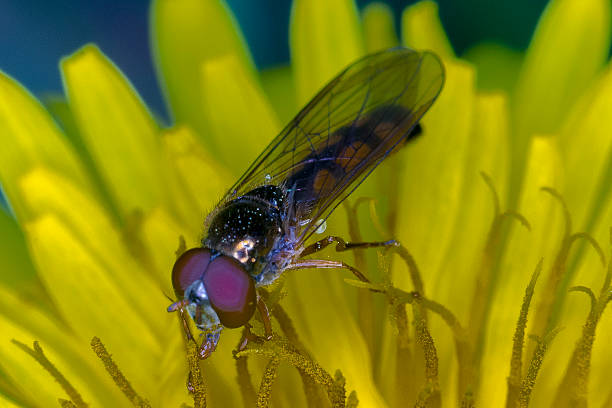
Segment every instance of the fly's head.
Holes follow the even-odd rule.
[[[200,349],[200,356],[204,358],[208,357],[216,347],[222,327],[234,328],[243,326],[251,319],[256,307],[256,295],[255,284],[240,262],[232,257],[216,253],[207,248],[192,248],[183,253],[175,262],[172,273],[172,281],[177,301],[168,307],[168,311],[186,310],[197,326],[205,337]]]

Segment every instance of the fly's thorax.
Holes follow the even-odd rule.
[[[254,276],[257,287],[266,286],[272,284],[300,255],[304,248],[299,242],[296,232],[296,226],[291,222],[286,222],[284,228],[284,233],[278,236],[269,252],[263,265],[258,274]]]
[[[277,239],[283,232],[282,213],[284,194],[280,188],[271,185],[256,188],[248,193],[225,204],[213,216],[208,227],[208,235],[203,241],[204,246],[211,248],[220,253],[234,258],[244,265],[246,271],[253,276],[258,273]]]

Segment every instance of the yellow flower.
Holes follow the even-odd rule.
[[[313,270],[288,273],[272,327],[278,335],[272,342],[251,344],[236,362],[232,353],[240,339],[241,330],[224,330],[216,352],[202,364],[207,405],[233,407],[258,397],[260,406],[318,406],[328,395],[337,406],[344,406],[343,380],[349,406],[371,407],[418,406],[528,406],[611,406],[612,394],[607,374],[612,361],[611,313],[602,313],[611,296],[608,262],[612,221],[611,189],[612,72],[607,61],[610,39],[610,3],[606,0],[552,0],[545,11],[525,56],[492,44],[480,45],[457,59],[440,25],[435,4],[426,0],[404,10],[401,43],[416,49],[432,49],[442,57],[446,71],[446,88],[423,121],[424,136],[388,160],[351,196],[349,224],[341,208],[329,222],[329,232],[348,237],[374,241],[396,237],[403,245],[402,259],[362,252],[353,255],[329,254],[364,269],[378,293],[361,289],[343,272]],[[292,66],[257,72],[226,5],[214,0],[156,0],[152,7],[153,43],[161,79],[175,124],[166,130],[157,123],[122,74],[95,46],[87,45],[60,63],[67,99],[46,100],[46,109],[12,79],[0,73],[0,180],[14,214],[0,213],[0,239],[5,247],[0,285],[0,404],[12,406],[68,406],[177,406],[202,403],[198,367],[186,365],[183,328],[166,309],[171,292],[170,271],[182,235],[188,246],[198,246],[204,216],[258,153],[307,100],[343,67],[363,54],[399,44],[387,6],[372,3],[359,15],[353,1],[295,0],[290,35]],[[190,370],[196,398],[189,395],[185,384]],[[369,213],[359,196],[377,198]]]

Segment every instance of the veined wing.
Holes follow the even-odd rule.
[[[388,154],[416,133],[415,126],[440,93],[444,80],[444,69],[438,57],[429,52],[419,52],[405,48],[396,48],[365,56],[348,67],[323,88],[278,135],[224,197],[223,202],[239,197],[256,187],[267,184],[282,185],[290,197],[291,211],[301,226],[298,235],[301,241],[306,240],[316,228],[320,219],[325,219],[365,178]]]

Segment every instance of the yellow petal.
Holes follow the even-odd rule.
[[[34,98],[18,84],[4,74],[0,73],[0,132],[3,136],[2,149],[0,149],[0,179],[4,190],[18,218],[25,221],[28,217],[24,212],[20,197],[15,190],[18,179],[29,170],[35,166],[42,165],[55,170],[81,185],[81,187],[88,186],[88,178],[74,151],[48,114]]]
[[[86,151],[86,149],[79,134],[78,127],[76,123],[67,101],[63,95],[53,95],[44,95],[41,99],[41,101],[45,107],[53,117],[56,120],[67,137],[78,152],[78,154],[82,157]]]
[[[369,53],[397,46],[399,43],[395,32],[393,11],[387,4],[383,3],[374,2],[367,5],[364,9],[362,13],[365,47],[368,53]]]
[[[146,248],[154,266],[154,271],[163,288],[163,292],[169,296],[173,297],[174,293],[171,280],[171,273],[176,257],[176,252],[179,247],[179,237],[182,236],[186,239],[187,249],[198,245],[197,235],[188,234],[190,232],[180,225],[162,209],[158,208],[147,215],[143,222],[141,230],[141,239]]]
[[[296,0],[293,5],[290,27],[290,44],[292,64],[296,82],[298,105],[303,105],[326,83],[348,64],[355,60],[364,53],[361,30],[355,4],[350,0],[338,0],[334,1],[320,0]]]
[[[200,236],[204,219],[235,181],[235,176],[231,175],[220,163],[217,159],[200,145],[192,131],[186,127],[180,127],[164,132],[162,141],[164,153],[173,182],[169,182],[171,193],[171,204],[181,216],[183,222],[188,229],[189,234],[185,237],[188,242]],[[228,146],[236,144],[227,142]]]
[[[113,280],[115,286],[119,288],[124,298],[130,299],[132,308],[145,316],[153,308],[164,309],[165,301],[150,273],[134,262],[121,236],[108,215],[96,202],[66,180],[43,169],[35,169],[23,178],[21,185],[28,211],[37,216],[51,214],[61,220],[83,247],[87,249],[108,272],[107,279]],[[165,328],[157,323],[150,326],[158,333],[162,333]],[[149,296],[133,296],[134,293],[149,293]],[[159,323],[156,319],[151,322]]]
[[[159,366],[161,375],[158,381],[158,385],[154,399],[159,407],[178,407],[193,400],[188,394],[186,385],[187,377],[187,364],[185,358],[185,347],[183,338],[182,328],[178,323],[168,331],[167,339],[164,345],[165,352],[162,354]]]
[[[18,288],[22,288],[31,280],[35,279],[35,272],[25,244],[23,235],[14,218],[9,215],[4,211],[0,210],[0,259],[2,259],[3,268],[1,281],[3,285]]]
[[[237,177],[245,171],[250,163],[255,160],[260,153],[269,142],[280,130],[280,126],[274,112],[258,84],[253,80],[235,56],[231,55],[209,60],[203,65],[202,76],[203,113],[207,119],[210,131],[207,138],[215,151],[219,153],[221,161],[229,165]]]
[[[194,128],[204,140],[207,136],[208,125],[202,115],[202,89],[206,84],[202,84],[201,65],[211,59],[230,54],[236,57],[252,79],[255,71],[242,35],[225,1],[209,0],[156,0],[152,6],[151,11],[152,39],[156,63],[163,81],[162,85],[170,105],[170,110],[178,124],[188,124]]]
[[[543,272],[538,282],[528,319],[533,319],[548,278],[564,232],[564,223],[561,204],[549,194],[542,191],[541,187],[551,187],[557,189],[563,184],[563,171],[558,148],[553,135],[536,136],[531,142],[518,210],[531,223],[531,231],[517,225],[512,229],[497,278],[497,290],[492,305],[482,369],[487,375],[482,377],[480,403],[494,406],[505,405],[505,393],[499,390],[499,384],[505,384],[509,371],[509,364],[514,330],[521,306],[524,291],[539,260],[543,259]],[[558,361],[568,361],[567,353],[559,348],[559,343],[565,341],[566,330],[555,339],[554,362],[553,366],[544,366],[538,377],[538,388],[546,389],[551,384],[555,384],[563,373],[559,368]],[[540,403],[532,402],[537,406],[541,406],[550,397],[545,397]],[[500,371],[499,367],[508,367]],[[527,332],[531,333],[532,329],[528,328]]]
[[[52,318],[37,307],[38,300],[34,298],[24,298],[15,295],[12,291],[0,286],[0,328],[2,328],[0,354],[0,365],[17,386],[20,393],[39,405],[44,401],[52,401],[51,406],[55,405],[58,397],[67,398],[66,394],[52,378],[50,374],[31,357],[10,341],[14,339],[32,348],[32,341],[38,341],[49,361],[53,363],[88,403],[98,406],[112,406],[124,400],[123,396],[110,380],[107,374],[100,369],[99,362],[89,348],[88,341],[79,341],[74,338],[70,330],[59,320]]]
[[[19,405],[15,402],[7,397],[0,395],[0,407],[5,408],[18,408],[22,405]]]
[[[519,73],[521,67],[523,54],[498,43],[483,42],[475,45],[467,50],[462,57],[464,59],[475,65],[478,74],[477,79],[477,84],[479,89],[488,90],[504,90],[510,94],[514,89]]]
[[[63,317],[81,341],[89,342],[93,336],[99,336],[136,389],[145,394],[152,394],[156,387],[156,377],[150,374],[155,372],[158,365],[156,358],[161,355],[161,346],[144,320],[149,317],[138,314],[132,305],[133,299],[125,297],[110,277],[111,271],[107,270],[67,227],[57,216],[47,215],[26,225],[27,234],[30,247],[41,278]],[[159,320],[168,323],[171,319],[164,313],[159,313]],[[148,293],[149,296],[161,296],[160,292]]]
[[[302,340],[317,362],[323,366],[327,372],[333,374],[339,368],[346,379],[346,391],[356,390],[361,404],[365,407],[385,407],[386,404],[376,388],[373,380],[370,354],[353,314],[346,301],[347,294],[356,290],[344,283],[342,278],[351,276],[348,272],[335,270],[306,270],[288,272],[287,282],[288,296],[283,300]]]
[[[597,72],[601,70],[608,55],[610,44],[610,2],[606,0],[556,0],[549,3],[540,20],[528,50],[518,82],[514,102],[514,118],[516,122],[516,141],[513,147],[517,159],[521,160],[528,145],[528,138],[534,133],[552,133],[558,131],[570,107],[576,102],[576,98],[592,83]]]
[[[490,191],[480,173],[485,173],[491,180],[499,197],[502,212],[506,210],[505,205],[507,194],[507,180],[510,162],[509,145],[508,101],[505,95],[500,93],[490,94],[478,94],[475,100],[473,124],[464,163],[465,181],[460,194],[459,208],[452,233],[452,243],[448,246],[440,272],[437,292],[440,299],[445,299],[445,305],[457,315],[462,317],[462,321],[467,321],[471,300],[469,296],[456,296],[457,288],[464,287],[468,293],[474,288],[465,282],[472,282],[476,277],[476,266],[482,262],[483,250],[494,216],[494,202]]]
[[[274,108],[281,124],[286,124],[297,114],[298,110],[294,80],[292,67],[288,65],[264,70],[261,73],[261,79],[263,88],[271,104]]]
[[[432,1],[426,0],[415,4],[406,8],[403,13],[402,18],[402,40],[403,44],[409,47],[421,50],[429,49],[435,52],[443,58],[450,58],[454,56],[454,52],[440,21],[438,15],[438,7],[436,3]]]
[[[132,87],[112,63],[94,46],[88,45],[62,61],[62,72],[69,101],[85,145],[90,153],[120,214],[125,217],[138,209],[145,211],[163,201],[165,194],[160,181],[162,172],[159,165],[160,155],[157,128],[146,108]]]
[[[612,139],[610,135],[612,131],[612,123],[608,118],[612,117],[612,69],[608,68],[604,76],[593,86],[591,91],[586,93],[579,104],[573,110],[567,123],[560,134],[559,142],[563,154],[565,168],[569,170],[567,176],[564,192],[570,210],[578,228],[592,231],[596,222],[600,221],[603,214],[602,209],[609,205],[612,181],[609,169],[609,159],[612,147]],[[602,245],[607,243],[608,233],[600,237]]]
[[[528,232],[521,228],[521,234],[516,230],[518,248],[510,248],[507,252],[513,259],[525,267],[521,269],[522,277],[517,281],[513,281],[513,286],[521,293],[524,289],[537,262],[540,258],[544,257],[544,271],[551,262],[563,234],[562,207],[553,197],[542,191],[542,187],[550,187],[559,191],[564,182],[564,172],[560,156],[558,145],[553,135],[543,135],[535,137],[531,143],[525,175],[518,209],[532,225],[532,231]],[[522,296],[520,295],[514,300],[519,303]],[[511,251],[523,251],[519,253]],[[518,274],[514,273],[513,278]],[[517,237],[522,234],[522,238]]]
[[[466,181],[465,170],[474,114],[475,98],[474,72],[471,66],[449,61],[445,62],[447,77],[445,87],[438,99],[422,120],[423,134],[417,141],[400,152],[406,165],[403,174],[400,197],[398,224],[398,238],[403,245],[409,248],[426,278],[426,294],[428,289],[437,286],[437,282],[442,276],[438,274],[440,265],[450,243],[451,234],[462,200],[461,196],[463,185]],[[397,283],[402,287],[410,289],[411,285],[407,282]]]

